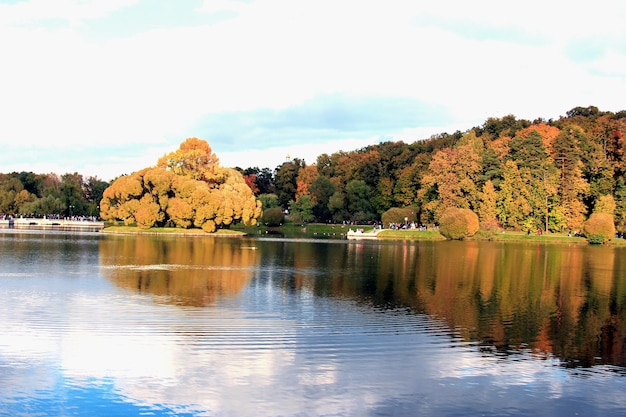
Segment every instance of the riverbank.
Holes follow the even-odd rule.
[[[76,230],[100,230],[106,225],[101,221],[70,219],[39,218],[29,217],[24,218],[20,217],[18,218],[4,219],[0,220],[0,228],[42,229]]]
[[[207,233],[199,229],[159,228],[142,229],[132,226],[109,226],[102,229],[99,233],[112,234],[128,234],[213,237],[241,237],[245,236],[256,237],[273,236],[298,239],[346,239],[349,229],[355,230],[356,226],[337,224],[315,224],[299,225],[291,223],[278,227],[232,225],[232,229],[220,229],[214,233]],[[479,233],[467,241],[526,242],[568,244],[589,244],[585,238],[554,233],[530,234],[523,232],[506,231],[487,235]],[[384,229],[377,234],[376,240],[416,240],[429,241],[446,240],[437,230],[396,230]],[[617,246],[626,246],[626,239],[613,238],[608,245]],[[370,226],[357,226],[366,233],[374,229]]]
[[[363,229],[363,233],[372,232],[373,226],[333,224],[311,224],[301,225],[287,222],[284,226],[270,228],[262,225],[244,227],[240,225],[234,225],[233,229],[243,231],[251,236],[279,236],[289,238],[324,239],[346,239],[348,230]],[[585,238],[556,233],[529,234],[525,232],[506,231],[494,233],[479,233],[467,241],[474,241],[530,242],[566,244],[589,244]],[[437,241],[446,239],[436,230],[418,230],[414,229],[404,230],[395,230],[385,229],[377,234],[377,240],[420,240]],[[626,246],[626,239],[613,238],[609,244],[615,246]]]
[[[168,227],[143,229],[133,226],[107,226],[99,232],[105,234],[130,235],[156,235],[202,237],[241,237],[246,235],[245,232],[234,230],[220,229],[213,233],[207,233],[200,229],[185,229]]]

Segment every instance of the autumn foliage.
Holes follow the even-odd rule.
[[[447,208],[442,214],[440,219],[439,232],[448,239],[457,240],[462,240],[465,238],[473,236],[479,230],[479,220],[477,215],[469,209],[453,208]]]
[[[616,232],[613,217],[611,214],[601,212],[597,212],[592,214],[584,224],[583,229],[588,241],[591,243],[595,243],[599,244],[608,242],[613,238]]]
[[[417,221],[416,209],[411,207],[399,208],[395,207],[388,210],[382,214],[381,218],[382,224],[386,227],[391,223],[403,224],[406,222],[413,222]]]
[[[101,217],[106,220],[121,221],[128,225],[135,224],[141,228],[160,227],[168,225],[183,228],[200,228],[209,233],[236,222],[247,224],[255,224],[261,213],[261,204],[246,183],[241,173],[233,169],[220,167],[216,157],[210,155],[210,148],[206,142],[194,138],[184,141],[179,150],[161,158],[157,167],[147,168],[117,179],[105,190],[101,204]]]

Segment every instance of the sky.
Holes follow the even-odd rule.
[[[299,158],[312,165],[319,154],[353,150],[386,141],[414,142],[442,132],[464,131],[483,124],[486,118],[510,115],[531,120],[557,118],[576,106],[596,106],[602,111],[626,110],[626,3],[609,0],[557,2],[530,0],[515,3],[498,0],[382,0],[0,0],[0,172],[76,173],[108,180],[155,164],[159,157],[178,148],[187,137],[206,139],[223,166],[275,168],[289,158]]]

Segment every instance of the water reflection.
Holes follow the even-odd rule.
[[[176,237],[171,238],[144,236],[113,236],[100,240],[100,259],[104,275],[120,287],[143,293],[148,293],[159,297],[166,302],[184,305],[201,306],[214,302],[216,298],[237,294],[249,282],[260,259],[254,245],[242,245],[240,241],[231,239],[216,241],[212,239],[201,240]]]
[[[445,242],[378,243],[232,239],[220,240],[138,237],[52,238],[39,236],[6,238],[0,234],[0,323],[0,415],[215,416],[268,415],[301,416],[331,415],[354,416],[405,415],[489,415],[508,416],[625,415],[626,381],[624,374],[624,251],[608,248]]]
[[[333,286],[341,296],[367,297],[376,304],[409,306],[412,310],[443,319],[451,329],[457,329],[466,341],[480,342],[487,351],[505,354],[528,350],[540,354],[554,354],[570,366],[591,366],[597,364],[626,366],[626,272],[625,253],[622,248],[515,244],[501,244],[485,242],[440,242],[396,245],[356,245],[348,249],[347,260],[362,271],[373,271],[364,279],[350,281],[357,287],[348,288],[339,276],[334,277],[339,283]]]

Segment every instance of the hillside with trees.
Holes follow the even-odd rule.
[[[500,227],[516,230],[578,231],[593,212],[604,212],[613,215],[618,231],[626,232],[626,183],[624,157],[626,125],[626,111],[615,113],[602,111],[593,106],[574,108],[557,120],[520,120],[511,115],[500,118],[490,118],[482,125],[464,132],[446,133],[409,144],[401,142],[385,142],[352,151],[321,155],[310,166],[297,158],[276,168],[270,182],[267,169],[249,168],[243,171],[261,199],[268,199],[263,194],[275,195],[276,204],[291,211],[292,217],[304,221],[331,222],[353,221],[362,222],[378,220],[390,208],[413,208],[419,223],[436,224],[445,210],[451,207],[470,209],[477,214],[483,227]]]
[[[243,192],[248,200],[255,196],[263,205],[263,209],[278,207],[289,210],[291,219],[304,222],[378,221],[391,208],[408,209],[415,214],[416,221],[423,224],[436,224],[448,207],[469,209],[478,215],[481,227],[562,232],[584,230],[584,224],[594,212],[612,215],[618,232],[626,233],[626,167],[624,159],[626,124],[626,111],[612,113],[591,106],[573,108],[557,120],[523,120],[511,115],[500,118],[489,118],[481,125],[463,132],[443,133],[408,144],[401,141],[379,143],[355,150],[321,155],[309,165],[302,158],[290,160],[273,169],[256,167],[212,170],[217,160],[209,151],[206,159],[190,165],[191,159],[181,159],[181,149],[158,162],[157,167],[143,170],[122,181],[132,181],[138,197],[152,200],[145,210],[156,216],[155,225],[171,222],[181,226],[204,224],[203,217],[190,208],[194,186],[185,180],[205,182],[212,193],[219,191],[231,196],[223,207],[214,209],[211,215],[216,228],[231,221],[259,219],[256,206],[248,205],[245,211],[235,212],[233,206],[241,203],[230,198]],[[108,218],[129,219],[120,213],[109,214],[113,201],[121,201],[122,194],[101,205],[102,194],[109,184],[92,177],[85,179],[80,174],[36,174],[23,172],[0,175],[0,214],[25,214],[96,215],[100,207]],[[174,204],[168,210],[150,178],[157,176],[166,183],[168,200],[173,198]]]

